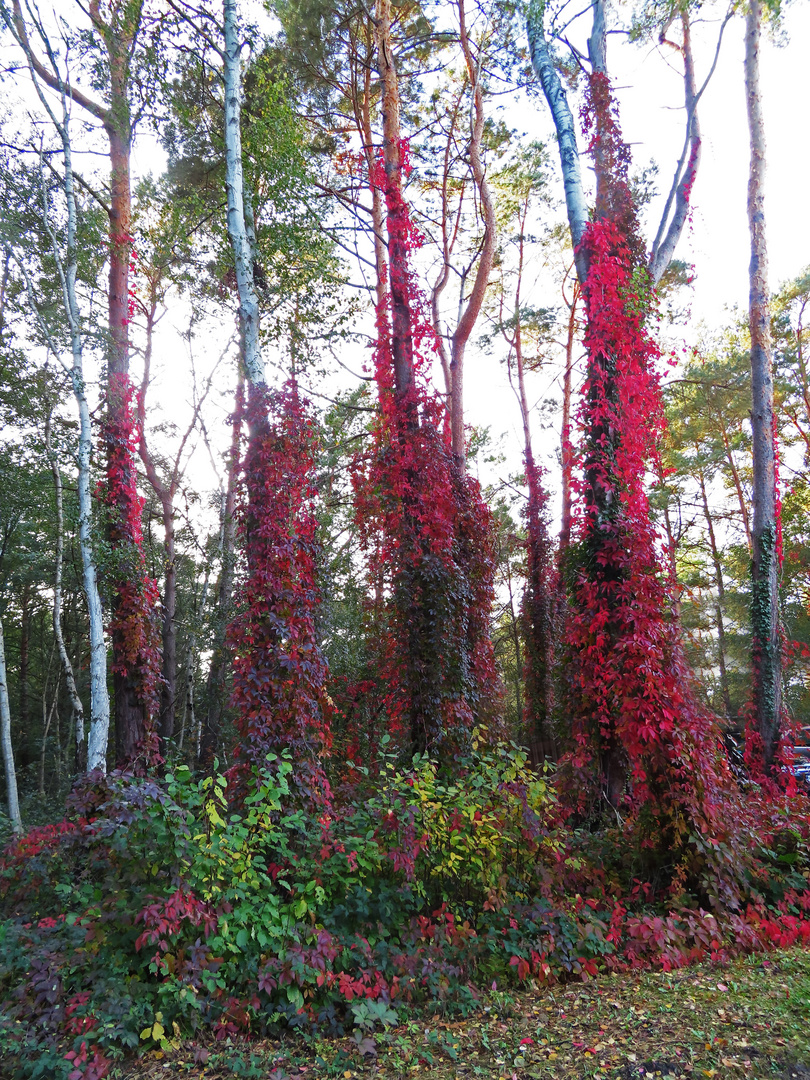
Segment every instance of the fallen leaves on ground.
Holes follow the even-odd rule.
[[[363,1080],[451,1080],[484,1077],[490,1080],[662,1080],[716,1078],[810,1080],[810,952],[793,950],[743,959],[723,966],[705,964],[668,973],[604,976],[584,984],[522,992],[493,992],[479,1012],[459,1021],[423,1011],[396,1028],[369,1036],[305,1043],[300,1039],[207,1046],[207,1063],[200,1067],[200,1047],[183,1046],[164,1059],[147,1058],[117,1070],[116,1077],[138,1080],[180,1075],[209,1080],[256,1077],[262,1080],[318,1080],[323,1077]]]

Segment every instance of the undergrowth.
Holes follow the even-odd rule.
[[[806,811],[797,804],[754,815],[755,793],[748,792],[747,859],[728,847],[724,889],[689,891],[677,866],[640,880],[626,835],[573,830],[564,823],[550,779],[531,770],[525,752],[511,744],[487,745],[479,740],[449,776],[430,759],[417,757],[406,769],[384,752],[374,769],[356,767],[331,813],[317,814],[297,793],[289,758],[270,759],[245,798],[230,804],[225,776],[198,778],[182,767],[160,780],[120,774],[91,778],[73,794],[65,820],[32,830],[7,848],[0,865],[0,1055],[17,1077],[101,1078],[123,1055],[163,1047],[195,1033],[220,1040],[293,1029],[337,1034],[389,1024],[413,1007],[464,1016],[479,1006],[482,988],[586,980],[598,972],[653,967],[672,970],[705,958],[723,960],[736,953],[810,942]],[[722,879],[723,864],[694,843],[692,882]]]

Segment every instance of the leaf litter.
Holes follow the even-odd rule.
[[[518,991],[493,991],[479,1010],[461,1020],[424,1010],[414,1013],[398,1026],[359,1037],[269,1040],[180,1045],[169,1054],[151,1055],[117,1068],[112,1075],[120,1080],[154,1080],[158,1077],[185,1076],[208,1080],[255,1077],[264,1080],[319,1080],[330,1076],[344,1080],[394,1080],[403,1076],[419,1080],[575,1080],[674,1080],[678,1078],[810,1080],[810,951],[795,949],[740,959],[726,965],[705,964],[670,972],[608,975],[583,983]]]

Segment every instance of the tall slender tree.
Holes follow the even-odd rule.
[[[156,704],[155,687],[159,664],[152,619],[154,585],[145,574],[140,525],[141,502],[136,489],[133,388],[129,376],[130,354],[130,276],[133,257],[131,159],[134,132],[150,101],[148,64],[155,56],[153,48],[144,49],[144,0],[114,0],[104,7],[96,0],[89,3],[90,36],[100,61],[94,66],[101,84],[102,101],[81,89],[60,66],[36,7],[27,0],[13,0],[13,16],[3,16],[25,53],[33,75],[52,90],[65,95],[103,128],[107,139],[110,167],[109,202],[103,204],[109,219],[108,334],[107,351],[107,419],[104,429],[107,463],[105,500],[109,511],[109,538],[113,564],[110,568],[116,753],[122,763],[132,763],[145,748]],[[143,67],[134,78],[136,61]],[[141,100],[133,102],[137,86]]]
[[[779,609],[779,570],[782,557],[777,488],[776,435],[774,417],[774,387],[768,282],[768,262],[765,226],[764,183],[766,163],[765,131],[761,97],[759,59],[763,5],[760,0],[749,0],[746,15],[745,52],[745,92],[750,141],[750,161],[747,204],[751,251],[749,271],[749,314],[752,402],[751,420],[753,445],[752,599],[751,604],[754,719],[747,733],[746,754],[751,767],[770,776],[777,772],[782,716],[782,666]]]

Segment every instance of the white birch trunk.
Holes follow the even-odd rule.
[[[90,653],[91,715],[87,754],[87,769],[105,771],[110,722],[110,705],[107,684],[107,651],[103,629],[103,614],[92,542],[92,503],[90,470],[93,434],[83,368],[83,347],[80,315],[76,292],[76,280],[78,264],[77,237],[77,212],[69,131],[69,111],[64,86],[61,93],[62,119],[57,117],[38,80],[34,75],[35,89],[61,139],[64,163],[64,189],[67,213],[65,259],[51,224],[46,182],[42,176],[43,224],[49,239],[61,285],[63,308],[69,325],[72,361],[69,370],[73,392],[79,415],[79,438],[77,454],[79,509],[79,536],[83,573],[83,586],[89,615]],[[59,353],[41,319],[53,354],[58,357]],[[32,294],[31,301],[35,314],[39,314]]]
[[[52,614],[53,628],[72,708],[76,751],[76,766],[80,771],[84,769],[86,756],[84,711],[83,704],[77,690],[73,669],[65,644],[62,628],[62,599],[63,541],[64,523],[62,479],[57,457],[52,448],[50,426],[50,416],[47,417],[45,432],[46,450],[53,474],[56,503],[57,526],[54,582],[54,596]]]
[[[584,285],[587,275],[587,261],[584,252],[577,250],[584,234],[589,218],[588,208],[584,192],[574,119],[545,35],[544,20],[544,3],[540,0],[532,0],[527,14],[527,30],[532,66],[540,82],[554,121],[557,137],[563,177],[566,206],[575,258],[578,280]]]
[[[233,253],[240,307],[240,322],[243,338],[244,360],[247,378],[252,386],[264,385],[265,375],[259,340],[259,306],[254,281],[254,248],[252,242],[252,214],[245,198],[240,121],[241,111],[241,66],[239,32],[235,0],[223,0],[224,24],[224,107],[226,158],[227,228]]]
[[[18,834],[22,832],[22,822],[20,813],[16,778],[11,737],[11,722],[6,669],[2,623],[0,623],[0,741],[4,763],[7,792],[8,811],[13,831]]]

